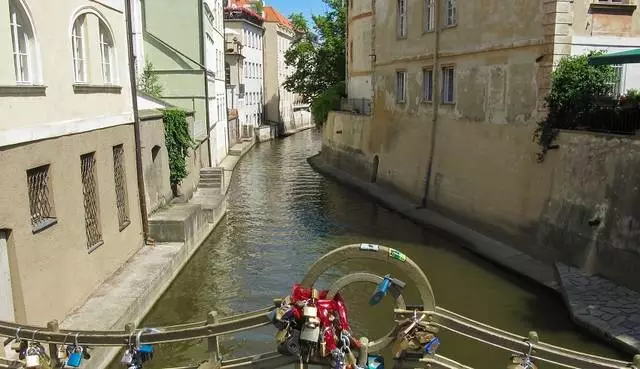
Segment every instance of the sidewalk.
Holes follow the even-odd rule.
[[[224,180],[221,188],[198,188],[193,197],[188,203],[175,202],[155,213],[149,219],[153,238],[157,241],[155,245],[142,247],[134,256],[106,281],[99,286],[83,305],[71,312],[60,324],[60,329],[73,330],[124,330],[125,324],[130,323],[138,324],[150,310],[211,232],[226,214],[227,204],[226,200],[233,170],[243,155],[253,147],[253,142],[241,144],[233,149],[239,149],[239,155],[229,154],[223,161],[222,166],[225,170]],[[84,369],[99,369],[107,367],[122,348],[101,347],[91,350],[92,358],[83,364]]]
[[[631,353],[640,353],[640,293],[617,285],[601,277],[588,275],[579,269],[559,263],[553,266],[541,262],[505,244],[472,230],[428,209],[421,209],[400,196],[373,183],[363,181],[343,171],[325,163],[319,154],[308,159],[309,164],[317,171],[336,180],[342,184],[370,197],[385,207],[396,212],[425,227],[438,229],[454,236],[461,240],[464,247],[505,268],[555,290],[561,293],[574,321],[579,325],[584,327],[620,348]]]

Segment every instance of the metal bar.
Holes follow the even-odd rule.
[[[427,315],[427,319],[434,325],[442,328],[497,347],[513,353],[522,353],[528,349],[527,338],[480,323],[438,307],[435,311],[423,311],[418,313]],[[533,345],[535,354],[533,357],[545,361],[551,361],[573,366],[583,369],[628,368],[631,363],[570,350],[535,341]],[[396,320],[409,318],[414,315],[414,311],[395,309]]]

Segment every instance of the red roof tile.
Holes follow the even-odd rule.
[[[276,22],[288,28],[293,29],[293,24],[284,16],[274,8],[270,6],[264,6],[264,17],[267,22]],[[245,0],[238,0],[241,1],[247,1]]]

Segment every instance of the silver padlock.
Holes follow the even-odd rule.
[[[121,364],[123,364],[126,366],[133,364],[134,354],[132,349],[127,349],[123,355],[121,359]]]
[[[316,318],[317,316],[317,308],[314,306],[309,305],[305,305],[303,308],[303,316],[309,318]]]
[[[38,368],[40,365],[40,353],[39,351],[36,347],[32,346],[27,349],[26,363],[26,367],[29,368]]]
[[[62,360],[66,359],[68,355],[67,352],[67,346],[65,345],[59,345],[58,347],[57,354],[57,358],[61,360]]]
[[[305,325],[302,330],[301,334],[300,335],[300,340],[305,341],[316,343],[319,341],[320,332],[320,328],[317,324],[315,327],[311,327],[307,325]]]

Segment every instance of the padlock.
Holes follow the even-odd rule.
[[[424,352],[425,354],[434,355],[438,349],[440,344],[440,340],[436,337],[432,337],[430,341],[425,344],[424,348]]]
[[[128,366],[132,364],[134,360],[134,353],[133,349],[129,348],[124,353],[121,359],[121,364],[123,364],[126,366]]]
[[[314,306],[309,305],[305,305],[303,308],[303,316],[309,318],[317,318],[317,308]]]
[[[141,363],[144,363],[153,359],[153,349],[152,345],[144,344],[137,349],[138,356]]]
[[[384,369],[384,360],[383,356],[374,354],[369,354],[367,358],[367,369]]]
[[[320,328],[318,324],[314,327],[310,327],[307,325],[305,325],[302,330],[300,336],[300,340],[309,342],[316,343],[319,341],[320,332]]]
[[[59,345],[57,351],[57,358],[60,360],[64,360],[68,357],[67,346],[65,345]]]
[[[26,356],[26,367],[29,368],[38,368],[40,365],[40,354],[38,349],[33,346],[31,346],[27,349]]]
[[[13,342],[12,340],[11,349],[16,352],[20,352],[23,348],[23,341],[19,339],[15,339]]]
[[[346,360],[348,365],[349,365],[353,368],[357,367],[357,360],[355,356],[351,350],[349,349],[348,349],[345,356],[346,356]]]
[[[340,349],[336,349],[332,351],[331,356],[332,354],[332,359],[330,364],[332,368],[337,369],[344,369],[345,367],[345,359],[344,354]]]
[[[390,275],[386,275],[376,288],[375,292],[371,296],[369,302],[370,305],[376,305],[381,302],[386,295],[390,288],[392,283]]]
[[[276,334],[275,338],[277,343],[280,344],[284,342],[287,337],[288,329],[280,329]]]
[[[300,356],[300,330],[292,330],[290,335],[286,338],[284,342],[278,346],[278,351],[283,354],[286,355]]]
[[[70,367],[79,367],[83,358],[83,348],[80,346],[74,346],[67,360],[67,361],[66,365]]]

